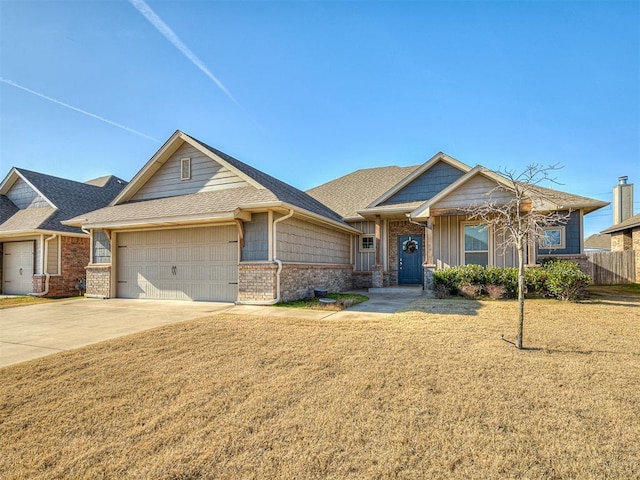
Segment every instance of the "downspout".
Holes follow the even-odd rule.
[[[273,237],[272,246],[273,250],[272,254],[273,262],[277,263],[276,278],[276,296],[274,299],[266,301],[239,301],[235,304],[242,305],[254,305],[267,306],[276,304],[280,301],[281,293],[280,276],[282,269],[282,261],[276,258],[277,252],[277,246],[276,235],[277,231],[276,224],[292,217],[294,213],[294,209],[289,209],[289,213],[273,221]]]
[[[47,271],[48,259],[48,242],[53,239],[57,238],[57,234],[53,234],[52,236],[44,240],[44,254],[43,269],[45,277],[45,291],[38,293],[30,293],[29,296],[34,296],[41,297],[46,295],[49,293],[50,285],[50,275]]]

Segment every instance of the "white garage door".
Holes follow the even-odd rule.
[[[124,233],[118,234],[117,241],[117,296],[123,298],[197,300],[210,301],[233,301],[237,299],[238,252],[237,231],[235,226],[226,226]]]
[[[9,295],[23,295],[33,292],[34,258],[34,241],[24,241],[22,242],[8,242],[3,244],[3,293]]]

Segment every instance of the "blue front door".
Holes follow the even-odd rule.
[[[398,285],[412,285],[422,284],[422,273],[423,243],[422,235],[403,235],[398,237]]]

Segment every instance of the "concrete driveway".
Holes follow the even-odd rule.
[[[71,300],[9,308],[0,310],[0,367],[87,345],[156,327],[227,311],[233,307],[233,303],[189,302],[114,299],[106,300],[84,299]]]
[[[365,293],[370,300],[342,311],[297,309],[262,306],[235,305],[231,303],[112,299],[108,300],[88,299],[77,299],[9,308],[0,310],[0,367],[33,359],[164,325],[222,313],[269,317],[293,317],[318,320],[373,320],[391,314],[425,293],[421,291],[405,293]]]

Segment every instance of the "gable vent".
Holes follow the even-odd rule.
[[[181,180],[190,180],[191,178],[191,159],[189,158],[184,158],[182,159],[181,160]]]

